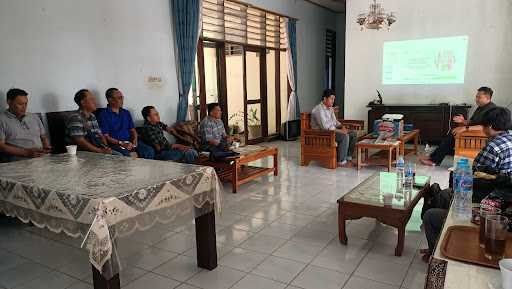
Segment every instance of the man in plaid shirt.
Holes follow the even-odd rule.
[[[497,107],[490,110],[485,114],[483,122],[484,132],[489,138],[487,145],[482,149],[474,161],[474,169],[478,171],[481,170],[493,170],[495,173],[507,175],[512,175],[512,136],[511,113],[507,108]]]
[[[222,111],[218,103],[209,103],[208,106],[208,116],[201,121],[199,130],[201,138],[202,149],[206,151],[215,152],[222,152],[229,151],[229,147],[233,140],[231,137],[227,135],[224,125],[221,119]]]
[[[482,171],[497,176],[497,179],[493,181],[485,181],[478,178],[474,180],[473,191],[473,199],[476,203],[480,201],[496,188],[500,186],[500,179],[512,177],[512,128],[511,113],[508,109],[501,107],[497,107],[485,113],[483,122],[484,132],[489,138],[488,142],[474,160],[473,167],[473,171]]]
[[[141,132],[141,137],[145,143],[152,146],[155,150],[155,159],[162,160],[180,161],[192,164],[198,159],[198,152],[187,146],[179,144],[170,144],[164,135],[164,131],[169,132],[170,128],[165,124],[161,122],[158,111],[152,106],[145,106],[142,111],[142,115],[145,121]]]
[[[68,142],[77,145],[82,150],[106,154],[121,155],[120,153],[111,150],[108,146],[97,121],[93,113],[96,109],[96,103],[94,95],[88,89],[81,89],[75,94],[74,101],[80,107],[77,111],[70,115],[66,122],[66,133]]]

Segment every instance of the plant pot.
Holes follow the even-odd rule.
[[[249,133],[248,137],[249,139],[253,139],[261,137],[261,125],[249,125],[248,127]]]

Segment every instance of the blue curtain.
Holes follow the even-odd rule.
[[[177,117],[178,122],[186,120],[188,107],[188,93],[191,87],[192,80],[194,77],[195,59],[200,26],[199,24],[201,0],[171,0],[172,13],[174,22],[174,27],[177,59],[179,87],[179,99]]]
[[[300,109],[299,98],[297,94],[298,84],[297,86],[298,81],[297,72],[297,46],[296,31],[296,27],[297,19],[289,19],[287,28],[288,32],[288,42],[289,46],[288,48],[290,51],[293,67],[293,78],[295,82],[293,86],[295,91],[295,102],[294,100],[295,107],[294,112],[295,110],[295,116],[294,114],[295,119],[300,119]]]

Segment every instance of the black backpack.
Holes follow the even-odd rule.
[[[453,191],[449,188],[441,190],[440,185],[436,183],[433,183],[426,192],[424,196],[424,202],[421,213],[421,217],[423,220],[423,216],[426,211],[432,208],[449,209],[450,207],[453,196]]]

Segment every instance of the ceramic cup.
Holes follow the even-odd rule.
[[[75,145],[70,145],[66,146],[67,153],[70,155],[76,155],[77,151],[77,146]]]
[[[512,259],[503,259],[499,261],[499,263],[502,280],[502,288],[505,289],[512,289]]]
[[[239,142],[233,142],[232,144],[235,149],[239,148],[240,144]]]

